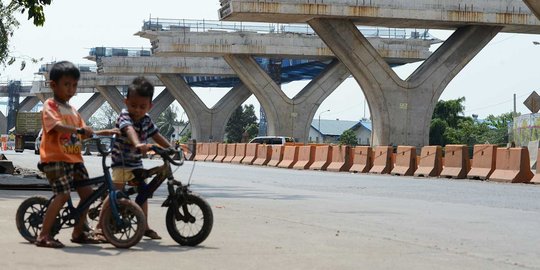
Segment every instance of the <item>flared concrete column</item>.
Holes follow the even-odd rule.
[[[166,88],[152,101],[153,105],[151,109],[148,113],[153,120],[156,121],[160,114],[164,111],[173,103],[175,99],[167,88]]]
[[[0,134],[7,134],[7,119],[5,115],[0,111]]]
[[[268,134],[273,135],[288,136],[297,138],[302,142],[307,142],[309,134],[309,129],[313,118],[319,106],[350,74],[346,67],[335,59],[319,76],[314,79],[292,99],[286,96],[280,88],[262,68],[257,63],[251,56],[243,55],[227,55],[223,57],[235,71],[244,84],[255,94],[266,114],[268,125]]]
[[[81,116],[86,123],[92,115],[104,104],[106,100],[105,99],[99,92],[96,92],[80,107],[78,111]]]
[[[96,86],[96,87],[101,95],[117,113],[120,113],[123,108],[125,108],[124,100],[125,98],[120,92],[117,87],[113,86]]]
[[[346,65],[362,88],[370,107],[373,124],[372,141],[374,145],[409,145],[419,147],[429,144],[429,128],[434,107],[442,93],[448,84],[463,68],[502,28],[497,26],[468,26],[460,28],[406,80],[401,80],[350,20],[323,19],[313,19],[308,22],[311,26],[341,61]]]
[[[19,105],[19,111],[29,111],[33,109],[40,101],[38,97],[34,96],[27,96]]]
[[[536,0],[524,0],[525,4],[527,4],[527,5],[539,20],[540,18],[540,1]]]
[[[225,134],[225,128],[228,120],[236,108],[251,96],[251,92],[242,84],[234,87],[219,101],[212,108],[208,108],[200,99],[180,75],[169,75],[163,74],[158,76],[170,92],[183,108],[189,118],[192,130],[192,138],[202,142],[213,141],[222,141]]]

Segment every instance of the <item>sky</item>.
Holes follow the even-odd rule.
[[[213,20],[218,20],[219,0],[177,1],[167,0],[95,1],[54,0],[51,6],[45,8],[46,23],[44,27],[36,27],[23,16],[19,16],[21,25],[14,35],[10,45],[13,55],[19,57],[15,64],[6,68],[0,68],[0,82],[11,80],[31,81],[40,78],[35,75],[40,65],[53,61],[68,60],[78,64],[94,64],[82,58],[89,54],[89,49],[93,47],[150,47],[149,40],[132,35],[141,29],[144,20],[151,18]],[[540,41],[540,35],[506,34],[502,33],[496,36],[449,84],[440,99],[445,100],[465,97],[465,115],[477,114],[481,119],[491,114],[498,115],[513,110],[513,94],[517,95],[517,111],[523,114],[530,112],[522,103],[533,91],[540,92],[540,80],[538,64],[540,63],[540,46],[534,45],[532,41]],[[369,111],[360,87],[352,77],[339,86],[321,105],[315,116],[324,119],[359,120],[364,117],[369,118]],[[195,90],[205,104],[212,107],[229,89],[213,88],[196,88]],[[303,81],[282,85],[284,91],[290,98],[300,91],[308,82]],[[403,79],[407,78],[421,63],[415,63],[395,68],[396,73]],[[71,103],[76,107],[81,106],[90,94],[80,94],[72,99]],[[33,64],[26,60],[27,64],[24,70],[20,70],[20,61],[28,57],[39,58],[43,57],[43,61]],[[440,39],[446,39],[453,31],[430,30],[431,34]],[[259,106],[256,98],[252,97],[244,104],[254,104],[258,112]],[[178,116],[186,118],[180,106],[175,102],[179,110]],[[0,106],[0,110],[5,114],[5,106]]]

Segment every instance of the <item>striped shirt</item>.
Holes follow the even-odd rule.
[[[142,168],[142,155],[134,145],[129,142],[126,131],[126,127],[132,126],[137,133],[140,143],[147,143],[147,139],[158,133],[158,129],[147,113],[140,121],[134,122],[126,109],[123,109],[116,122],[116,127],[120,129],[121,135],[117,137],[112,154],[112,167],[137,168]]]

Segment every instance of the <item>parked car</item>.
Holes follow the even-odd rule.
[[[277,136],[260,136],[252,139],[249,143],[269,144],[278,145],[284,145],[289,143],[293,143],[297,142],[297,139],[291,137]]]
[[[40,147],[42,135],[43,129],[41,129],[38,134],[36,138],[34,148],[36,156],[37,155],[41,154],[40,153]]]

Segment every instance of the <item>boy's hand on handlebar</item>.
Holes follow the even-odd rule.
[[[90,137],[94,134],[94,130],[90,126],[86,126],[81,128],[84,132],[83,136]]]
[[[139,150],[141,154],[145,154],[152,146],[153,145],[149,144],[140,143],[135,146],[138,150]]]

